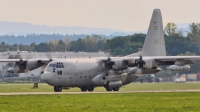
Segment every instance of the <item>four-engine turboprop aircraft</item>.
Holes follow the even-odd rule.
[[[96,58],[64,59],[58,59],[54,60],[49,63],[41,77],[42,80],[48,84],[54,87],[54,92],[61,92],[63,87],[77,87],[81,88],[81,91],[93,91],[95,87],[104,86],[107,91],[118,91],[120,86],[128,84],[132,82],[137,79],[139,75],[144,74],[153,74],[158,72],[162,70],[157,66],[170,65],[167,70],[176,71],[186,71],[190,69],[190,66],[187,64],[192,64],[194,60],[200,59],[200,56],[166,56],[166,51],[165,46],[163,26],[161,13],[160,9],[154,9],[146,37],[143,48],[140,52],[123,57],[108,57]]]
[[[190,69],[190,66],[187,64],[192,64],[194,60],[200,59],[200,56],[166,56],[166,52],[165,45],[163,28],[162,19],[161,13],[159,9],[154,9],[152,17],[150,23],[142,51],[140,52],[123,57],[111,57],[75,59],[56,59],[51,58],[41,59],[0,59],[0,62],[15,62],[14,67],[8,69],[8,72],[15,73],[22,73],[44,66],[48,64],[48,66],[45,71],[41,78],[47,83],[54,86],[54,90],[58,92],[62,90],[62,86],[75,87],[80,87],[82,91],[93,91],[94,87],[103,86],[109,91],[113,90],[118,91],[120,86],[131,83],[133,81],[141,74],[153,74],[158,72],[162,70],[157,66],[170,65],[167,70],[176,71],[186,71]]]

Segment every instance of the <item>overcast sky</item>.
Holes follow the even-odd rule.
[[[185,23],[200,22],[200,0],[0,0],[0,21],[19,22],[26,22],[31,23],[35,25],[62,26],[81,26],[97,28],[109,28],[128,31],[132,31],[143,30],[147,29],[153,10],[153,9],[157,8],[161,9],[164,25],[168,22]]]

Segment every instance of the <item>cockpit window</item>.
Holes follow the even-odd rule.
[[[54,64],[49,64],[48,68],[49,67],[56,67],[56,65]]]
[[[51,64],[50,63],[48,67],[51,67],[53,65]]]
[[[56,65],[54,64],[52,64],[52,67],[56,67]]]
[[[64,64],[61,62],[59,62],[55,64],[49,64],[48,68],[49,67],[58,68],[64,68]]]
[[[56,68],[64,68],[64,64],[61,62],[59,62],[56,64]]]

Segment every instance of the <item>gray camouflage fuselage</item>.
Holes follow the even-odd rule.
[[[48,67],[45,69],[44,73],[41,78],[44,81],[50,85],[54,86],[58,86],[77,87],[87,87],[94,86],[94,87],[106,85],[106,82],[109,81],[121,81],[122,83],[122,85],[128,84],[134,81],[138,76],[134,74],[130,73],[128,73],[128,69],[120,71],[119,72],[118,70],[116,75],[115,71],[109,70],[111,71],[107,71],[104,65],[104,64],[99,63],[97,59],[95,58],[87,58],[83,59],[66,59],[54,61],[49,63]],[[98,85],[96,85],[91,81],[98,75],[100,74],[103,74],[104,76],[101,78],[97,80],[100,81],[104,81],[104,82]],[[50,64],[56,64],[59,63],[63,63],[64,67],[63,68],[49,67]],[[62,71],[62,75],[58,72]],[[110,75],[105,75],[107,74],[109,74]],[[102,78],[105,77],[104,79]]]

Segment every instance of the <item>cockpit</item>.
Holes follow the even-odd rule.
[[[56,63],[50,63],[48,67],[59,68],[64,68],[64,64],[62,62],[58,62]]]

